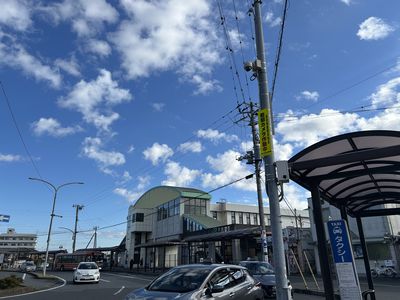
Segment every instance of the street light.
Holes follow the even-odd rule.
[[[72,239],[74,242],[75,235],[74,231],[68,228],[64,227],[58,227],[58,228],[67,230],[71,232],[72,234]]]
[[[43,276],[46,276],[46,271],[48,259],[48,255],[50,239],[51,232],[52,226],[53,218],[55,215],[54,213],[56,200],[57,196],[58,190],[65,186],[75,184],[83,184],[83,182],[72,182],[63,184],[57,187],[55,186],[51,183],[47,181],[42,179],[29,177],[30,180],[33,180],[40,181],[52,187],[54,191],[53,203],[52,208],[50,221],[48,233],[46,249],[45,259],[43,271]]]

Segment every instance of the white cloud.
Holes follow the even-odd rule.
[[[221,92],[223,90],[221,86],[217,80],[205,80],[202,76],[198,75],[195,75],[189,80],[193,83],[197,85],[197,89],[194,92],[195,95],[200,95],[198,94],[204,95],[208,94],[213,91]]]
[[[82,37],[94,35],[102,29],[104,23],[108,23],[110,24],[115,23],[118,19],[118,13],[115,8],[104,0],[90,1],[85,0],[71,1],[66,1],[61,3],[57,3],[46,8],[46,12],[51,14],[51,15],[56,22],[62,20],[71,22],[72,28],[78,35]]]
[[[132,145],[130,145],[128,150],[127,153],[132,153],[135,149],[136,148]]]
[[[356,122],[359,116],[353,113],[340,113],[339,111],[331,109],[324,109],[318,114],[311,114],[300,117],[286,117],[280,122],[278,124],[276,128],[276,132],[282,135],[282,142],[288,142],[295,143],[295,145],[303,147],[308,146],[320,140],[349,131],[357,129],[357,124]],[[288,115],[292,114],[289,110]]]
[[[125,158],[123,154],[119,152],[113,151],[106,151],[102,149],[103,143],[101,139],[97,137],[95,138],[90,137],[86,137],[83,143],[82,152],[83,155],[98,162],[101,170],[107,173],[111,172],[107,168],[111,166],[117,166],[125,164]]]
[[[351,3],[352,5],[352,1],[354,0],[340,0],[341,2],[349,6]]]
[[[394,27],[393,27],[386,23],[381,19],[376,17],[370,17],[364,21],[359,25],[359,29],[357,33],[357,36],[362,40],[376,40],[383,39],[388,36],[391,32],[395,30]]]
[[[275,138],[273,139],[274,143],[274,149],[275,159],[278,160],[287,160],[292,157],[294,148],[292,144],[287,143],[283,144],[279,143]]]
[[[38,80],[49,82],[52,87],[56,88],[60,87],[62,80],[61,76],[57,70],[50,66],[44,63],[40,60],[32,55],[21,45],[16,42],[13,38],[7,37],[0,32],[0,56],[1,58],[0,63],[14,68],[22,70],[22,72],[29,76],[31,76]],[[10,39],[11,41],[7,43],[6,38]]]
[[[131,203],[135,201],[143,194],[145,190],[148,186],[150,182],[150,177],[148,176],[139,176],[137,179],[138,182],[136,186],[131,190],[122,187],[114,189],[114,193],[123,197],[129,202]]]
[[[110,38],[122,56],[122,66],[126,71],[129,78],[145,77],[154,72],[170,70],[174,70],[183,77],[182,79],[196,83],[193,79],[194,75],[208,74],[213,70],[214,66],[220,64],[222,60],[220,56],[221,49],[216,27],[214,22],[211,18],[214,12],[209,1],[204,0],[190,1],[171,0],[157,1],[136,0],[136,1],[123,0],[121,3],[130,20],[122,21],[118,29]],[[203,85],[200,91],[205,90]],[[204,79],[198,83],[203,84]]]
[[[97,79],[89,82],[82,80],[76,84],[70,93],[65,97],[59,99],[60,106],[67,108],[74,109],[81,113],[86,122],[92,124],[97,128],[106,131],[108,131],[112,123],[119,118],[119,114],[111,110],[111,107],[124,102],[128,102],[133,98],[128,90],[119,88],[117,82],[113,80],[109,71],[102,69]]]
[[[94,39],[90,39],[85,47],[86,51],[96,54],[102,57],[106,57],[106,56],[110,55],[112,50],[109,44],[105,41]]]
[[[266,15],[265,18],[265,22],[271,27],[275,27],[280,25],[282,21],[281,17],[274,17],[274,16],[273,12],[269,11]]]
[[[79,132],[83,130],[80,126],[68,127],[62,127],[60,123],[56,119],[52,118],[41,118],[37,121],[32,123],[31,126],[35,134],[39,136],[46,134],[56,137],[61,137],[73,134],[77,132]]]
[[[196,134],[200,138],[206,139],[216,143],[222,139],[228,142],[238,141],[240,139],[235,135],[231,135],[224,133],[219,132],[218,130],[208,129],[206,130],[198,130]]]
[[[308,205],[307,199],[311,196],[309,191],[299,187],[293,183],[288,183],[290,184],[284,184],[284,194],[287,201],[288,201],[292,208],[301,209],[305,209],[309,206]],[[284,201],[283,200],[280,204],[282,208],[288,209],[288,207]]]
[[[161,162],[166,162],[168,158],[172,156],[174,153],[172,149],[167,145],[166,144],[162,144],[154,143],[152,146],[144,150],[143,153],[146,160],[150,160],[151,161],[153,165],[157,165]]]
[[[159,103],[152,103],[151,105],[155,111],[159,112],[163,111],[164,107],[165,107],[165,103],[157,102]]]
[[[233,181],[246,176],[254,172],[248,168],[249,166],[236,160],[242,154],[233,150],[229,150],[221,154],[219,154],[215,157],[207,156],[207,162],[213,170],[217,172],[216,174],[210,173],[206,173],[202,174],[202,184],[204,188],[215,188],[229,183]],[[255,180],[248,180],[242,180],[232,185],[234,187],[241,190],[252,191],[256,190]]]
[[[308,100],[315,102],[317,102],[319,98],[319,93],[316,91],[311,91],[305,90],[300,93],[300,95],[296,96],[296,99],[299,100],[303,99]]]
[[[397,105],[397,108],[390,108],[385,110],[381,113],[374,116],[370,118],[361,118],[357,121],[357,125],[360,130],[400,130],[400,124],[399,119],[400,109]]]
[[[203,147],[201,143],[202,142],[196,141],[192,142],[189,142],[183,143],[178,147],[178,151],[185,153],[190,152],[199,153],[203,151]]]
[[[78,63],[73,59],[70,60],[56,59],[54,64],[61,69],[71,75],[78,77],[81,75]]]
[[[23,160],[21,156],[20,155],[8,154],[4,154],[0,153],[0,162],[15,162]]]
[[[396,77],[383,84],[379,86],[378,85],[377,91],[370,96],[371,102],[373,106],[374,107],[378,107],[380,105],[389,105],[396,104],[400,103],[400,77]]]
[[[12,0],[14,1],[6,0],[0,0],[0,24],[2,24],[13,30],[23,31],[28,29],[32,25],[31,14],[31,9],[28,1],[18,0]]]
[[[190,185],[201,173],[199,170],[193,170],[186,168],[188,167],[183,167],[178,163],[173,161],[169,161],[166,165],[164,172],[167,176],[167,179],[163,181],[162,182],[163,185],[176,186],[180,186],[185,187]]]

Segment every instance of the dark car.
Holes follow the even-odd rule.
[[[266,262],[256,261],[242,261],[238,265],[245,267],[256,280],[260,282],[265,293],[266,297],[274,297],[276,294],[276,284],[275,273],[272,265]]]
[[[191,299],[218,299],[223,300],[227,299],[250,300],[263,300],[263,292],[259,283],[255,281],[245,268],[239,266],[211,264],[210,265],[194,264],[192,265],[184,265],[176,267],[163,274],[151,282],[147,287],[136,290],[127,295],[126,300],[140,300],[161,299],[165,300],[172,299],[176,300]]]

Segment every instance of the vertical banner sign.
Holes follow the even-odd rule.
[[[354,261],[352,249],[346,224],[344,220],[327,221],[327,222],[333,258],[335,263],[339,285],[340,295],[342,300],[358,300],[362,299],[361,296],[360,288]]]
[[[272,154],[272,140],[270,127],[269,116],[269,110],[267,109],[261,109],[258,113],[259,137],[260,135],[260,153],[262,158],[268,156]]]

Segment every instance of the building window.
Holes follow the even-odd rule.
[[[163,204],[157,207],[157,219],[158,221],[161,220],[180,214],[180,203],[179,198],[177,199],[175,199]]]
[[[136,221],[135,214],[132,214],[132,223],[136,223],[134,222]]]
[[[231,212],[231,222],[232,224],[236,224],[236,216],[235,212]]]
[[[243,224],[243,212],[239,212],[239,224]]]
[[[251,224],[251,220],[250,213],[246,213],[246,222],[249,226]]]
[[[144,222],[144,213],[136,213],[136,222]]]
[[[253,217],[254,225],[258,225],[258,221],[257,214],[254,214]]]
[[[212,213],[212,217],[217,220],[218,219],[218,215],[216,211],[213,211]]]
[[[189,199],[185,199],[184,202],[184,212],[185,214],[198,215],[206,215],[206,201],[208,200],[203,199],[199,199],[191,198]]]

